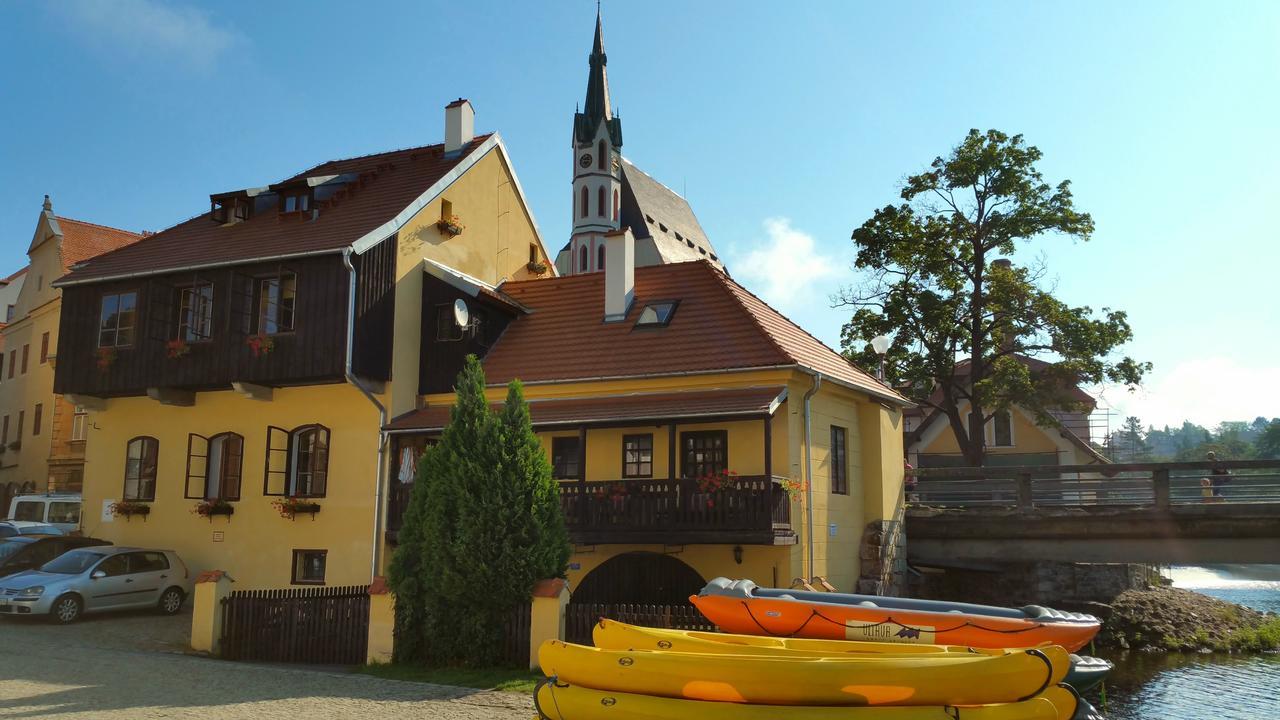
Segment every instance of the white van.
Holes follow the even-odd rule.
[[[54,526],[68,534],[80,528],[82,499],[80,494],[62,494],[55,493],[39,495],[22,495],[12,498],[6,519],[24,521],[43,522]]]

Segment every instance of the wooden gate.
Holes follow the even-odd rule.
[[[579,644],[592,645],[592,630],[597,621],[603,617],[639,626],[716,632],[717,628],[689,603],[668,605],[570,603],[566,610],[566,641]]]
[[[234,591],[222,601],[223,622],[220,652],[224,658],[232,660],[325,664],[362,664],[366,661],[370,602],[367,586],[356,586]]]

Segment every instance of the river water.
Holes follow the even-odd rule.
[[[1134,653],[1115,655],[1100,651],[1101,655],[1115,662],[1116,666],[1105,686],[1106,717],[1110,720],[1268,720],[1280,717],[1280,655],[1202,655],[1170,653],[1157,655]],[[1264,611],[1280,612],[1280,565],[1258,566],[1235,565],[1229,566],[1173,568],[1169,573],[1175,586],[1202,593]],[[1104,703],[1096,690],[1090,697],[1100,709]]]

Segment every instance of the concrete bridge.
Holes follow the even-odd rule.
[[[1181,564],[1230,563],[1280,563],[1280,460],[1254,461],[1027,467],[945,468],[916,470],[917,486],[909,494],[905,523],[908,560],[916,564],[960,567],[1037,560],[1067,562]],[[1214,483],[1214,469],[1229,471],[1229,481]]]

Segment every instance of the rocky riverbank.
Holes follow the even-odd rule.
[[[1280,616],[1274,613],[1265,613],[1187,590],[1168,587],[1153,587],[1148,589],[1125,591],[1106,605],[1096,604],[1090,611],[1103,616],[1104,626],[1096,640],[1099,646],[1145,652],[1252,652],[1280,650]]]

